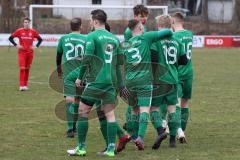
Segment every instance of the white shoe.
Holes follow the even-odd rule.
[[[28,90],[28,86],[23,86],[24,90],[27,91]]]
[[[177,139],[178,139],[180,143],[186,143],[186,140],[185,135],[182,129],[183,128],[178,128],[177,133]]]
[[[67,150],[67,152],[70,156],[75,155],[76,155],[77,149],[75,148],[73,149],[71,149]]]
[[[24,91],[24,86],[20,86],[19,89],[19,91]]]

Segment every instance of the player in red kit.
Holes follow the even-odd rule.
[[[36,30],[30,28],[30,19],[27,17],[26,16],[23,20],[23,28],[21,28],[17,29],[14,33],[13,32],[9,38],[9,40],[12,44],[18,48],[18,62],[20,70],[19,78],[20,80],[20,84],[19,82],[20,87],[19,90],[22,91],[28,90],[28,80],[30,67],[32,63],[34,50],[35,48],[39,47],[42,41],[42,39],[39,34]],[[33,42],[36,38],[38,40],[38,44],[37,42],[36,46],[33,46]],[[15,37],[19,39],[19,43],[17,44],[14,40]]]

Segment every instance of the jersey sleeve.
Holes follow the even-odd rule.
[[[157,43],[156,42],[152,44],[150,48],[151,51],[153,51],[157,52],[158,50]]]
[[[13,37],[19,37],[20,35],[21,30],[19,29],[18,29],[10,35]]]
[[[93,55],[95,50],[95,45],[93,37],[90,35],[88,37],[87,35],[85,50],[85,56]]]
[[[132,37],[132,34],[129,28],[126,28],[125,32],[124,33],[124,40],[127,41]]]
[[[39,33],[35,30],[33,30],[34,36],[34,38],[39,38],[40,37]]]
[[[159,31],[152,31],[144,33],[143,35],[146,40],[148,40],[149,43],[152,43],[167,37],[172,36],[173,33],[172,32],[170,29],[163,29]]]
[[[62,56],[63,52],[63,48],[62,45],[63,41],[62,43],[63,39],[62,36],[59,40],[57,48],[57,55]]]

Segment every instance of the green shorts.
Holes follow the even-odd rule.
[[[64,85],[63,90],[64,96],[76,97],[80,98],[81,95],[84,89],[84,87],[80,88],[76,87],[75,82],[78,77],[78,72],[77,70],[73,70],[73,71],[67,74],[67,75],[65,74],[63,79],[64,79],[63,81]]]
[[[90,83],[88,83],[85,88],[82,94],[82,102],[86,104],[85,100],[90,102],[94,104],[100,101],[102,105],[109,104],[116,104],[117,102],[117,93],[116,89],[113,85],[109,84]]]
[[[170,92],[162,96],[157,96],[156,98],[156,95],[153,99],[152,106],[160,106],[165,104],[168,105],[176,105],[178,102],[178,92],[177,85],[173,85],[173,87],[171,91],[168,91]]]
[[[192,95],[192,88],[193,78],[188,78],[190,79],[181,80],[179,81],[178,86],[178,94],[179,98],[191,99]]]
[[[127,86],[128,89],[131,95],[130,96],[129,101],[129,105],[133,107],[140,106],[151,106],[152,104],[152,96],[153,86],[151,85],[143,85],[141,86],[136,86],[130,87],[132,86]]]

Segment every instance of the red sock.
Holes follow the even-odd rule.
[[[29,74],[29,69],[25,69],[24,83],[24,86],[28,86],[28,82]]]
[[[19,78],[20,82],[19,83],[20,87],[24,86],[25,85],[24,82],[25,69],[21,69],[21,67],[19,73]]]

